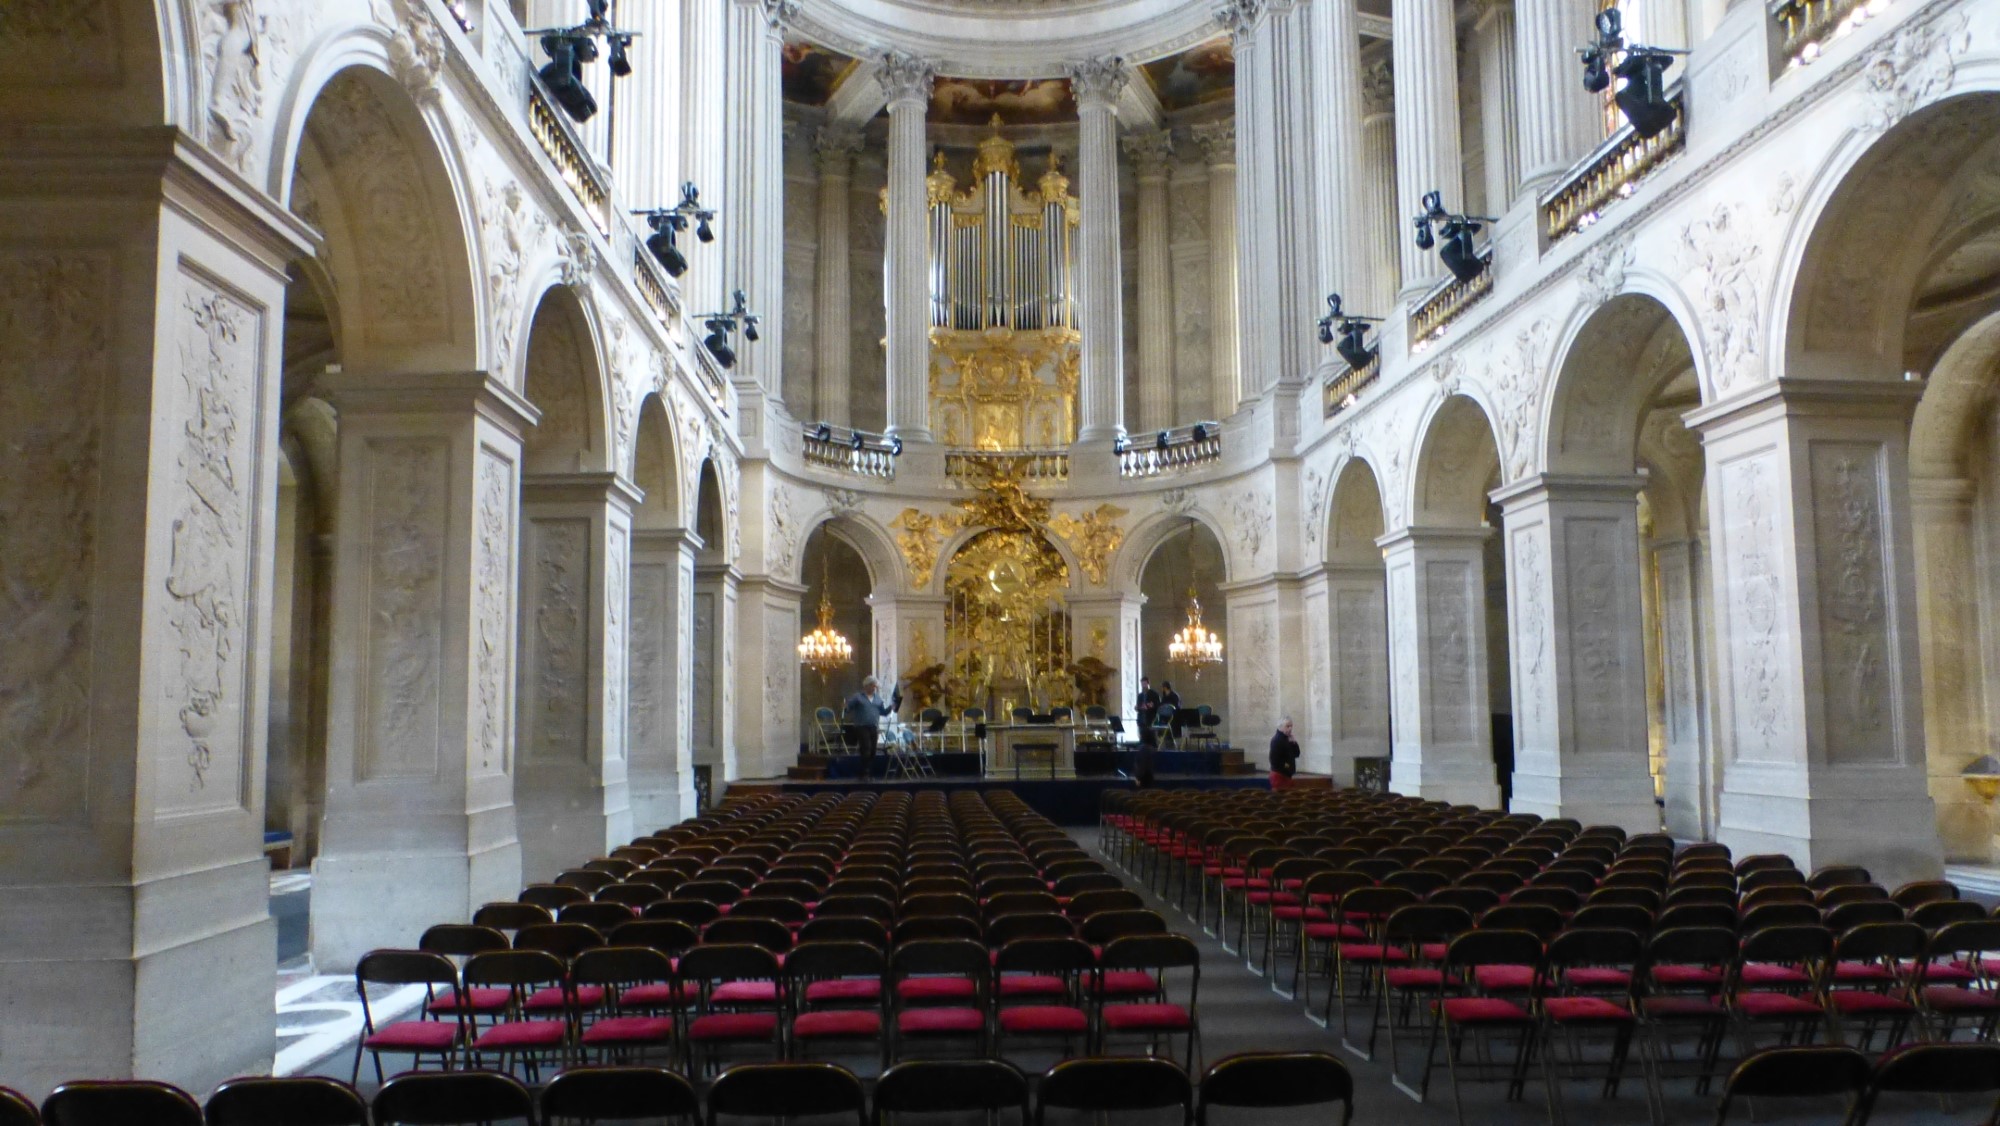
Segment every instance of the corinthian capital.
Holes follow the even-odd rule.
[[[853,158],[862,148],[862,136],[858,130],[847,126],[829,125],[819,129],[814,139],[814,149],[819,169],[823,175],[846,176],[851,173]]]
[[[1365,68],[1362,75],[1362,102],[1364,114],[1369,115],[1393,112],[1394,96],[1394,78],[1390,60],[1382,59]]]
[[[1135,169],[1142,176],[1160,176],[1165,174],[1169,160],[1173,152],[1171,133],[1162,130],[1126,134],[1120,139],[1125,153]]]
[[[1256,22],[1264,7],[1264,0],[1227,0],[1216,9],[1213,17],[1218,25],[1234,39],[1246,34]]]
[[[1072,62],[1065,65],[1065,71],[1071,82],[1079,107],[1114,104],[1130,81],[1130,73],[1121,57],[1107,57]]]
[[[1236,124],[1233,118],[1225,118],[1217,121],[1193,125],[1189,129],[1189,134],[1202,151],[1206,162],[1212,165],[1234,164],[1236,159]]]
[[[927,104],[931,96],[935,74],[935,65],[929,60],[890,50],[881,57],[877,79],[889,104],[912,100]]]

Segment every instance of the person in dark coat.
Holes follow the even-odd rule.
[[[1293,722],[1286,716],[1280,723],[1270,742],[1269,750],[1270,788],[1274,791],[1282,790],[1290,786],[1295,775],[1301,747],[1293,737]]]
[[[1173,708],[1169,722],[1171,735],[1178,742],[1182,725],[1182,719],[1180,712],[1182,705],[1181,697],[1169,681],[1163,681],[1159,706]]]
[[[1157,748],[1157,739],[1153,726],[1161,700],[1159,692],[1152,687],[1149,678],[1142,677],[1136,703],[1139,728],[1139,748],[1137,753],[1136,776],[1138,784],[1142,787],[1150,786],[1154,778],[1154,764]]]
[[[901,704],[900,687],[885,704],[879,694],[879,681],[871,675],[864,679],[861,690],[845,700],[843,723],[857,747],[860,757],[860,778],[865,781],[873,778],[873,765],[883,718],[895,715]]]

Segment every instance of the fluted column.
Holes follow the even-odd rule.
[[[1458,88],[1452,0],[1406,0],[1393,6],[1392,47],[1395,89],[1397,181],[1396,215],[1414,215],[1424,192],[1440,190],[1447,208],[1462,205]],[[1426,289],[1443,271],[1434,252],[1417,250],[1413,240],[1404,239],[1401,247],[1402,283],[1405,295]]]
[[[1315,0],[1307,12],[1313,98],[1312,145],[1316,174],[1312,179],[1314,212],[1321,226],[1316,284],[1304,297],[1316,305],[1323,288],[1329,286],[1353,301],[1363,300],[1372,274],[1365,253],[1368,215],[1363,208],[1369,171],[1363,160],[1364,101],[1358,18],[1354,0]]]
[[[679,6],[680,21],[679,84],[682,96],[679,117],[680,177],[697,185],[707,206],[721,207],[726,203],[723,166],[725,33],[728,11],[723,0],[692,0]],[[722,307],[726,269],[719,253],[690,254],[691,269],[681,281],[682,295],[691,312],[709,312]],[[741,219],[733,214],[723,214],[716,225],[724,230]]]
[[[1278,114],[1275,106],[1282,94],[1275,84],[1276,54],[1266,0],[1232,0],[1215,14],[1230,36],[1236,61],[1235,134],[1237,173],[1235,179],[1237,278],[1241,293],[1257,295],[1258,301],[1238,301],[1237,363],[1232,397],[1223,413],[1231,413],[1252,403],[1273,374],[1277,344],[1271,310],[1276,294],[1288,291],[1289,282],[1280,271],[1277,227],[1268,214],[1278,191]]]
[[[1079,109],[1079,193],[1081,201],[1079,276],[1082,346],[1079,442],[1107,441],[1123,432],[1123,330],[1117,168],[1117,100],[1130,78],[1122,59],[1103,57],[1069,65],[1068,70]]]
[[[861,134],[850,128],[831,126],[820,129],[814,142],[818,168],[818,244],[816,262],[815,417],[840,425],[851,423],[849,326],[852,319],[849,228],[850,180],[854,155],[861,149]]]
[[[1137,175],[1137,218],[1138,383],[1140,400],[1134,429],[1155,429],[1173,426],[1174,340],[1167,204],[1167,169],[1172,150],[1170,134],[1162,131],[1128,135],[1122,142]]]
[[[1217,418],[1227,417],[1236,410],[1239,383],[1238,314],[1238,253],[1236,231],[1236,128],[1233,119],[1192,126],[1190,133],[1201,148],[1208,172],[1208,198],[1210,333],[1213,411]]]
[[[1362,177],[1359,209],[1362,219],[1362,259],[1365,264],[1365,285],[1357,296],[1363,303],[1350,306],[1368,315],[1384,315],[1393,303],[1400,283],[1398,239],[1402,229],[1396,198],[1396,140],[1392,70],[1386,59],[1367,69],[1362,86]]]
[[[884,286],[887,336],[887,430],[906,439],[928,440],[928,381],[929,347],[926,281],[927,191],[925,180],[925,117],[935,73],[931,62],[892,52],[883,58],[878,78],[887,100],[889,127]]]
[[[1516,30],[1513,0],[1484,0],[1473,30],[1480,90],[1486,205],[1492,215],[1501,215],[1510,207],[1519,185],[1518,137],[1516,118],[1517,70],[1515,56]]]
[[[786,0],[736,0],[729,35],[728,105],[725,114],[728,191],[725,205],[734,215],[721,228],[728,274],[723,280],[722,295],[739,288],[745,291],[752,311],[764,314],[760,323],[761,341],[751,346],[739,339],[737,379],[755,384],[772,397],[782,397],[783,316],[782,312],[784,215],[782,102],[779,67],[783,24],[796,6]]]
[[[677,175],[681,162],[680,108],[685,95],[680,88],[681,15],[678,5],[630,4],[616,9],[618,27],[639,32],[628,49],[634,71],[616,83],[616,113],[611,122],[611,165],[621,201],[634,207],[670,206],[678,200]]]
[[[1592,6],[1584,0],[1518,0],[1516,26],[1520,161],[1523,192],[1538,191],[1548,185],[1591,149],[1602,133],[1599,107],[1594,97],[1581,87],[1581,70],[1574,49],[1592,38]]]

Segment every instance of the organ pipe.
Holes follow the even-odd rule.
[[[1014,145],[1000,135],[997,115],[992,135],[980,144],[966,191],[961,194],[941,152],[928,179],[932,262],[928,274],[933,326],[957,331],[1074,329],[1074,230],[1078,214],[1077,202],[1052,153],[1047,169],[1031,192],[1020,171]]]

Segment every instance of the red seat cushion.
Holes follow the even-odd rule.
[[[999,980],[999,992],[1002,997],[1033,996],[1060,996],[1067,990],[1063,978],[1055,975],[1027,974],[1011,974],[1003,974]]]
[[[834,1010],[804,1013],[795,1018],[791,1025],[794,1037],[835,1036],[878,1036],[881,1031],[881,1017],[877,1011],[857,1009],[853,1010]]]
[[[473,1044],[474,1050],[513,1050],[556,1047],[562,1044],[567,1036],[568,1026],[566,1021],[558,1020],[505,1022],[491,1027],[477,1037]]]
[[[1192,1015],[1182,1006],[1169,1003],[1107,1005],[1102,1011],[1103,1024],[1107,1030],[1124,1031],[1185,1031],[1192,1026]]]
[[[1720,985],[1723,979],[1723,972],[1717,968],[1695,964],[1658,964],[1650,968],[1651,979],[1658,986],[1678,989],[1693,988],[1712,988]]]
[[[778,984],[773,981],[745,980],[724,982],[711,992],[711,1002],[717,1004],[746,1004],[767,1005],[776,1004],[778,997]]]
[[[913,977],[900,981],[897,987],[898,995],[907,1001],[929,1001],[970,999],[977,995],[976,984],[969,979],[962,977]]]
[[[1431,942],[1419,944],[1418,952],[1421,959],[1434,963],[1441,962],[1446,958],[1448,951],[1448,943]]]
[[[745,1013],[711,1013],[696,1018],[687,1031],[690,1040],[722,1040],[767,1039],[773,1036],[777,1027],[776,1013],[762,1012]]]
[[[1088,1029],[1088,1016],[1080,1009],[1068,1006],[1044,1005],[1026,1005],[1003,1008],[999,1014],[999,1026],[1003,1032],[1017,1034],[1081,1034]]]
[[[1922,998],[1927,1007],[1942,1012],[1984,1011],[2000,1007],[2000,994],[1952,986],[1929,986],[1922,991]]]
[[[1611,967],[1573,967],[1563,971],[1562,978],[1565,983],[1581,988],[1600,989],[1622,989],[1630,985],[1631,975],[1629,970]]]
[[[1366,931],[1355,925],[1343,923],[1308,923],[1305,928],[1307,939],[1364,942],[1368,937]]]
[[[1687,995],[1647,997],[1641,1001],[1642,1010],[1650,1017],[1672,1020],[1694,1018],[1703,1019],[1720,1018],[1726,1015],[1726,1011],[1716,1000],[1706,997]]]
[[[1820,1006],[1808,998],[1783,993],[1761,992],[1738,993],[1734,1002],[1736,1008],[1747,1016],[1759,1019],[1786,1019],[1798,1017],[1813,1017],[1822,1014]]]
[[[1831,1005],[1839,1012],[1853,1014],[1909,1013],[1914,1011],[1914,1006],[1900,998],[1879,992],[1850,990],[1837,990],[1829,993],[1828,998]]]
[[[822,1004],[840,1002],[871,1002],[879,999],[881,992],[881,983],[879,979],[865,978],[855,978],[812,982],[806,986],[805,999],[808,1004]]]
[[[1273,908],[1273,916],[1278,919],[1285,920],[1296,920],[1302,917],[1312,920],[1325,920],[1329,918],[1329,914],[1325,909],[1318,907],[1306,907],[1281,905]]]
[[[1537,970],[1534,966],[1511,964],[1486,964],[1473,967],[1473,979],[1480,989],[1490,991],[1520,991],[1532,988],[1537,976]]]
[[[671,1006],[677,1000],[685,1000],[696,996],[695,990],[691,984],[675,985],[667,983],[651,983],[624,988],[619,995],[620,1008],[654,1008]]]
[[[1845,961],[1835,964],[1833,978],[1837,982],[1893,982],[1896,978],[1895,972],[1889,967],[1878,963]]]
[[[1407,989],[1434,989],[1443,983],[1443,974],[1441,970],[1430,968],[1398,968],[1387,970],[1384,975],[1386,983],[1392,988]]]
[[[1807,973],[1795,967],[1775,964],[1757,963],[1747,963],[1742,967],[1740,979],[1745,985],[1760,987],[1778,985],[1803,985],[1811,981]]]
[[[1912,967],[1914,980],[1920,983],[1937,983],[1960,984],[1974,981],[1976,976],[1972,971],[1959,964],[1931,963]]]
[[[902,1034],[965,1034],[983,1032],[985,1025],[984,1014],[977,1009],[953,1007],[936,1007],[907,1010],[898,1014],[897,1027]]]
[[[1104,995],[1127,996],[1157,994],[1160,989],[1159,981],[1151,972],[1140,970],[1110,970],[1104,972],[1101,991]]]
[[[364,1047],[373,1050],[402,1051],[441,1051],[456,1044],[458,1029],[457,1022],[435,1021],[402,1021],[382,1027],[364,1040]]]
[[[1634,1019],[1633,1014],[1622,1006],[1603,998],[1583,996],[1548,997],[1543,1004],[1544,1011],[1551,1020],[1561,1022],[1605,1021],[1629,1021]]]
[[[511,996],[511,991],[504,987],[475,987],[464,992],[462,1006],[460,994],[453,990],[446,990],[426,1006],[426,1011],[432,1013],[446,1013],[460,1011],[461,1007],[473,1013],[490,1013],[504,1010]]]
[[[672,1039],[674,1028],[673,1019],[666,1017],[642,1016],[622,1016],[599,1019],[583,1032],[582,1043],[586,1045],[649,1043]]]
[[[562,1010],[567,1004],[563,989],[558,986],[550,986],[535,991],[525,1000],[524,1007],[530,1012],[544,1012]],[[602,1004],[605,992],[603,986],[585,985],[576,987],[575,995],[578,1007],[589,1008]]]
[[[1404,961],[1408,959],[1407,952],[1397,947],[1371,943],[1341,943],[1340,954],[1344,960],[1363,962],[1377,962]]]
[[[1442,1011],[1448,1020],[1461,1023],[1503,1022],[1526,1021],[1530,1019],[1526,1010],[1514,1002],[1497,998],[1450,998],[1442,1001]]]

